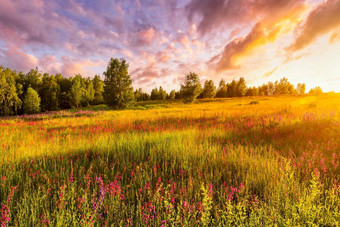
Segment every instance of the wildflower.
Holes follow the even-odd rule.
[[[96,201],[94,205],[94,210],[97,214],[98,213],[103,203],[105,196],[105,189],[103,181],[101,177],[96,177],[96,183],[98,183],[100,189],[99,194]]]

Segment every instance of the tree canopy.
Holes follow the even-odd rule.
[[[39,93],[32,88],[30,86],[27,90],[24,101],[24,112],[28,114],[40,113],[40,102],[41,100],[38,94]]]
[[[124,59],[114,59],[112,57],[107,67],[107,69],[104,73],[105,78],[104,83],[104,98],[107,105],[113,108],[118,109],[124,108],[130,105],[134,100],[134,94],[132,85],[132,81],[128,72],[128,65]]]
[[[181,93],[185,103],[191,103],[195,101],[200,94],[202,90],[199,78],[197,74],[192,72],[191,72],[186,75],[186,76],[184,84],[181,85]]]
[[[86,107],[90,105],[106,104],[110,107],[117,109],[126,108],[135,101],[160,100],[171,99],[182,99],[186,103],[190,103],[201,98],[220,98],[250,96],[265,96],[292,94],[306,94],[306,85],[302,83],[297,84],[295,88],[285,77],[278,81],[265,83],[257,87],[248,87],[245,78],[241,77],[237,80],[234,79],[227,83],[225,79],[221,79],[217,91],[213,80],[206,80],[202,90],[199,76],[195,73],[191,72],[185,75],[184,82],[181,86],[180,90],[172,90],[168,94],[166,89],[161,86],[152,89],[151,93],[146,92],[141,88],[133,90],[131,77],[128,72],[128,65],[124,59],[115,59],[111,58],[104,74],[105,77],[104,82],[99,75],[95,75],[92,79],[78,74],[73,77],[66,78],[59,74],[52,75],[41,72],[38,68],[32,69],[26,73],[16,71],[0,66],[0,116],[6,116],[26,113],[28,108],[24,105],[27,94],[29,88],[38,94],[39,100],[39,106],[41,111],[48,111],[60,109],[67,109],[73,107],[77,108]],[[322,89],[318,86],[309,91],[308,94],[316,95],[322,93]]]

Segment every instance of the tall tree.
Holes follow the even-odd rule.
[[[80,75],[76,75],[73,79],[72,81],[72,85],[69,93],[71,104],[72,105],[77,108],[80,106],[84,92],[84,89],[82,85],[82,78]]]
[[[34,68],[36,69],[32,69],[24,76],[23,81],[23,90],[25,93],[29,86],[30,87],[34,89],[34,90],[38,92],[41,86],[42,80],[42,76],[40,72],[39,71],[38,67]]]
[[[58,98],[60,90],[60,87],[55,78],[55,77],[45,73],[42,78],[42,81],[39,94],[40,94],[41,100],[41,109],[44,111],[49,110],[56,110],[58,107]]]
[[[41,100],[38,94],[39,93],[32,88],[30,86],[27,90],[24,101],[24,112],[28,114],[40,113],[40,102]]]
[[[264,84],[258,87],[260,97],[261,96],[268,95],[268,88],[267,84]]]
[[[54,76],[57,83],[59,85],[60,91],[58,95],[58,100],[59,108],[63,109],[67,109],[71,107],[70,92],[72,85],[72,79],[65,78],[60,75],[62,74],[57,74]]]
[[[93,82],[90,78],[84,79],[83,77],[82,83],[84,88],[84,92],[82,98],[82,104],[83,106],[87,106],[91,104],[93,102],[95,93]]]
[[[158,88],[157,87],[153,89],[152,88],[150,99],[153,100],[158,100],[160,95],[159,94]]]
[[[227,87],[226,83],[224,79],[221,79],[220,84],[219,82],[219,87],[216,93],[216,97],[219,98],[227,97]]]
[[[267,95],[271,96],[271,95],[275,94],[275,86],[273,82],[268,82],[267,87]]]
[[[104,83],[101,79],[99,75],[95,75],[94,79],[93,79],[94,97],[93,103],[96,105],[104,103],[103,93],[104,91]]]
[[[305,88],[305,83],[301,83],[303,84],[299,83],[298,82],[297,87],[296,89],[298,94],[305,94],[306,86]]]
[[[111,58],[106,71],[104,73],[105,78],[104,83],[104,98],[108,106],[118,109],[125,108],[131,104],[134,100],[134,94],[132,86],[132,81],[130,76],[128,73],[128,65],[124,59],[119,59],[121,60]]]
[[[18,96],[18,93],[15,81],[15,72],[8,68],[4,70],[1,66],[0,71],[0,116],[6,116],[16,114],[20,108],[22,104],[22,102]]]
[[[175,90],[171,90],[171,92],[169,94],[168,99],[173,100],[175,99],[176,94]]]
[[[185,103],[191,103],[195,101],[202,90],[199,78],[197,74],[192,72],[191,72],[186,75],[186,76],[184,84],[181,85],[181,93]]]
[[[237,82],[233,79],[231,83],[227,83],[227,95],[228,97],[232,97],[236,96],[237,92]]]
[[[167,96],[167,93],[166,92],[162,87],[161,85],[159,88],[159,100],[166,100]]]
[[[216,88],[213,81],[212,80],[208,80],[204,82],[206,83],[205,84],[203,90],[203,98],[213,98],[215,96],[216,92]]]
[[[318,95],[323,93],[323,92],[320,86],[317,86],[317,87],[310,89],[309,94]]]
[[[236,90],[236,95],[237,97],[241,97],[245,95],[246,91],[247,88],[245,79],[242,76],[237,83]]]
[[[277,95],[288,94],[293,94],[295,90],[293,85],[289,82],[287,78],[283,77],[285,78],[280,79],[280,82],[276,81],[274,85],[275,85],[275,93],[273,93]]]

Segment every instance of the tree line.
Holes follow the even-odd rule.
[[[103,74],[105,78],[102,80],[99,75],[95,75],[94,78],[84,77],[78,74],[70,78],[66,78],[59,74],[52,75],[40,72],[38,68],[32,69],[27,73],[17,72],[9,68],[0,67],[0,116],[6,116],[26,113],[27,114],[64,109],[84,107],[91,105],[107,104],[109,107],[117,109],[127,108],[136,101],[159,100],[167,100],[182,99],[186,103],[194,102],[198,98],[223,98],[228,97],[261,96],[292,94],[305,94],[305,84],[299,84],[295,87],[285,78],[275,82],[270,82],[257,87],[247,87],[246,80],[242,77],[227,83],[223,78],[219,83],[217,89],[212,80],[206,80],[202,88],[199,77],[196,73],[189,72],[185,77],[185,81],[178,91],[173,90],[168,93],[161,87],[152,89],[150,94],[140,89],[133,90],[131,77],[128,73],[128,63],[123,59],[115,59],[111,58],[106,70]],[[311,94],[318,94],[323,92],[319,86],[308,91]]]

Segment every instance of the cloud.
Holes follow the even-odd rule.
[[[340,26],[340,0],[329,0],[322,3],[309,14],[305,22],[301,24],[298,30],[299,34],[294,43],[289,46],[287,49],[294,52],[302,49],[309,45],[316,39],[320,36],[331,31],[336,28]]]
[[[218,29],[224,26],[232,27],[236,25],[248,23],[256,23],[264,19],[270,20],[273,18],[282,16],[281,14],[303,4],[305,0],[192,0],[186,7],[186,12],[190,21],[194,21],[198,20],[198,30],[203,35],[207,33]]]
[[[157,31],[152,27],[147,28],[149,29],[144,29],[135,33],[130,43],[134,46],[142,46],[149,45],[153,42],[156,37]]]
[[[279,66],[278,66],[276,67],[275,67],[271,70],[265,73],[262,77],[263,78],[267,78],[271,76],[273,74],[278,70]]]
[[[299,20],[298,19],[305,10],[305,6],[303,5],[298,5],[284,12],[278,11],[278,14],[270,18],[266,18],[254,25],[252,29],[246,36],[234,39],[227,44],[224,49],[222,53],[218,55],[213,57],[208,63],[209,66],[215,68],[216,71],[219,72],[226,70],[235,69],[240,66],[240,60],[250,54],[256,49],[267,44],[275,42],[278,38],[292,30],[295,24],[297,24]]]
[[[142,67],[138,68],[130,73],[134,81],[139,84],[143,84],[150,83],[154,81],[154,79],[159,78],[159,75],[158,70],[155,64],[149,64],[148,66],[144,68]]]
[[[1,50],[0,48],[0,61],[2,65],[3,63],[5,67],[9,67],[13,69],[20,69],[20,71],[27,71],[37,66],[38,66],[38,60],[34,55],[28,54],[22,51],[22,50],[15,46],[11,45],[7,50]]]
[[[60,72],[63,76],[70,77],[71,77],[77,74],[80,74],[85,77],[94,75],[96,74],[92,69],[99,66],[104,68],[107,64],[102,61],[98,60],[97,61],[93,61],[88,59],[83,60],[73,59],[69,57],[65,56],[61,58],[61,62],[58,64],[61,64],[60,68]]]
[[[167,51],[159,51],[158,53],[157,51],[156,58],[158,62],[161,62],[163,63],[169,61],[171,58],[169,55]]]
[[[331,44],[333,44],[337,42],[338,41],[340,41],[340,34],[338,33],[333,33],[330,38],[330,40],[329,40]]]

